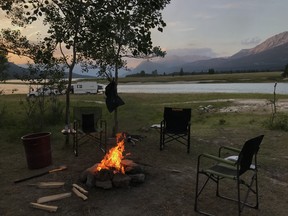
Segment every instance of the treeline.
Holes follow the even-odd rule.
[[[128,75],[125,76],[128,77],[149,77],[166,76],[183,76],[194,75],[213,74],[223,74],[242,73],[250,73],[265,72],[282,71],[280,70],[273,70],[273,71],[268,69],[266,70],[237,70],[221,71],[217,71],[213,69],[209,69],[208,71],[189,72],[185,72],[182,70],[178,71],[180,72],[164,73],[158,74],[157,70],[150,72],[152,73],[147,73],[144,71],[142,71],[139,73]]]

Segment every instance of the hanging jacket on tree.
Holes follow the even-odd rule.
[[[117,92],[117,86],[115,81],[113,80],[106,86],[105,90],[106,100],[106,104],[107,108],[110,113],[114,111],[117,107],[125,104],[124,102],[119,96]]]

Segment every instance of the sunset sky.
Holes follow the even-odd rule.
[[[288,4],[287,0],[189,0],[171,0],[171,4],[166,7],[163,12],[163,17],[167,25],[162,34],[153,30],[152,39],[155,46],[160,46],[167,51],[168,55],[176,54],[179,55],[189,55],[193,54],[210,56],[211,57],[219,57],[230,56],[241,50],[254,47],[265,40],[274,35],[288,30]],[[34,25],[21,30],[31,39],[35,39],[37,32],[41,31],[43,25]],[[1,21],[0,28],[11,27],[10,22],[4,16],[2,12],[0,16]],[[14,63],[19,63],[19,60],[13,59]]]

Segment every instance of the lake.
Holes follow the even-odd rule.
[[[213,92],[224,93],[264,93],[273,94],[274,88],[275,83],[204,83],[192,83],[186,84],[188,83],[174,84],[169,83],[165,84],[118,84],[118,92],[121,93],[209,93]],[[288,83],[278,83],[276,89],[276,94],[288,94]]]
[[[262,93],[273,94],[274,90],[274,83],[204,83],[160,83],[149,84],[118,84],[118,92],[121,93],[209,93],[213,92],[224,93]],[[10,94],[14,92],[16,94],[26,94],[30,86],[22,84],[13,84],[7,83],[5,84],[0,84],[0,89],[4,90],[4,94]],[[276,94],[288,94],[288,83],[277,83]]]

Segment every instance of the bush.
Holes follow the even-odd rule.
[[[38,96],[40,97],[30,98],[26,98],[26,100],[21,100],[20,103],[24,108],[26,116],[24,120],[27,125],[29,125],[34,132],[38,131],[42,131],[43,129],[49,125],[53,125],[58,123],[63,120],[63,116],[64,108],[63,104],[61,104],[57,96]]]
[[[272,120],[268,120],[264,122],[264,125],[269,129],[273,130],[277,130],[288,131],[288,115],[281,113],[277,113],[274,117],[272,122]]]
[[[65,108],[63,104],[59,101],[57,97],[50,97],[50,98],[47,111],[46,112],[46,122],[49,124],[55,124],[60,123],[63,119],[64,112],[64,108]]]
[[[5,123],[5,121],[6,117],[5,119],[6,113],[6,107],[4,104],[1,108],[0,106],[0,127],[2,127]]]

